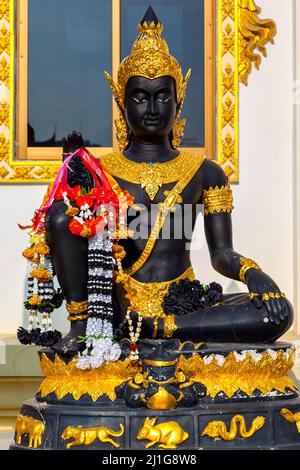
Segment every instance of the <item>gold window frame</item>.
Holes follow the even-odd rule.
[[[239,80],[246,84],[253,64],[258,68],[261,60],[260,54],[266,55],[265,45],[276,35],[276,24],[271,20],[259,20],[260,9],[253,0],[205,0],[209,6],[206,10],[214,13],[206,30],[206,39],[210,48],[209,60],[206,64],[206,74],[216,65],[217,86],[212,82],[209,88],[205,88],[205,100],[206,132],[215,133],[217,146],[216,153],[216,160],[222,167],[232,182],[238,182],[239,166],[238,138],[239,128]],[[31,154],[29,160],[15,159],[17,141],[15,139],[16,132],[20,135],[21,129],[17,127],[16,110],[24,114],[24,101],[17,102],[15,98],[15,88],[19,82],[15,79],[16,65],[16,40],[20,28],[26,31],[26,24],[20,23],[15,30],[15,17],[17,0],[1,0],[0,7],[0,183],[44,183],[53,180],[61,163],[54,159],[61,153],[61,149],[55,149],[56,154],[49,156],[49,148],[43,148],[51,159],[44,160],[40,159],[40,150],[36,149],[39,156]],[[120,38],[115,32],[119,30],[120,0],[112,0],[113,10],[113,75],[116,79],[120,53]],[[264,44],[260,41],[253,41],[257,35],[261,38],[261,30],[268,31],[264,36]],[[210,158],[214,156],[214,149],[212,144],[209,149],[204,149]],[[214,112],[209,113],[208,108],[215,109],[208,104],[216,102],[217,118]],[[117,114],[116,108],[113,104],[113,119]],[[214,138],[209,139],[206,133],[206,142],[214,142]],[[92,148],[93,153],[99,155],[98,149]],[[19,86],[23,87],[28,85],[22,81]],[[216,30],[217,34],[211,37],[211,32]],[[19,48],[20,55],[27,52]],[[106,154],[110,149],[101,148]],[[202,149],[188,149],[197,152]],[[21,0],[23,5],[28,0]],[[209,81],[206,76],[206,86]],[[117,143],[114,142],[114,151]]]

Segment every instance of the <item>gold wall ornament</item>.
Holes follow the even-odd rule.
[[[248,79],[252,69],[252,65],[253,63],[258,71],[262,60],[262,56],[266,57],[267,55],[266,45],[269,43],[274,44],[274,38],[277,32],[277,28],[275,23],[272,19],[262,20],[259,17],[261,11],[261,7],[257,6],[254,0],[238,0],[239,6],[238,24],[239,26],[239,73],[240,79],[243,84],[248,85]]]
[[[218,56],[218,83],[217,94],[218,112],[217,135],[218,148],[217,157],[217,162],[222,168],[231,182],[238,182],[239,174],[239,93],[238,57],[238,0],[220,0],[218,4],[217,22],[218,26],[218,40],[217,44]]]
[[[246,423],[245,418],[241,415],[236,415],[231,419],[229,432],[227,428],[225,421],[212,421],[207,424],[201,435],[202,437],[207,436],[215,440],[220,440],[231,441],[235,440],[239,436],[246,439],[251,437],[264,426],[265,422],[265,417],[261,416],[254,418],[251,424],[249,431],[247,431]]]
[[[113,439],[113,437],[119,437],[123,436],[124,432],[124,426],[121,422],[119,431],[115,431],[110,428],[106,426],[102,426],[89,428],[85,428],[80,426],[70,426],[66,427],[61,436],[63,440],[75,439],[65,445],[69,449],[74,446],[89,446],[97,440],[103,443],[108,443],[112,444],[116,448],[120,448],[120,444]]]
[[[138,369],[130,360],[110,362],[98,369],[86,370],[81,370],[76,367],[76,360],[73,360],[67,364],[56,355],[53,362],[43,353],[40,358],[40,365],[45,377],[42,382],[39,389],[42,398],[53,392],[59,400],[69,394],[77,401],[85,394],[89,395],[94,402],[104,394],[113,402],[116,398],[115,389],[124,382],[129,380],[134,377]]]
[[[151,441],[144,445],[146,449],[158,444],[160,448],[167,449],[176,449],[177,447],[188,439],[189,435],[178,423],[174,421],[164,422],[156,424],[157,417],[151,418],[147,417],[138,432],[137,437],[138,440],[146,440]]]
[[[203,193],[204,215],[206,216],[210,214],[219,213],[221,212],[226,213],[231,213],[233,209],[233,200],[232,191],[229,184],[227,184],[220,187],[217,186],[213,188],[212,187],[207,190],[204,190]]]
[[[284,408],[280,410],[280,415],[286,420],[292,423],[295,423],[297,428],[298,433],[300,434],[300,412],[297,412],[295,413],[285,408]]]
[[[182,370],[189,380],[203,383],[207,389],[207,395],[214,398],[222,391],[228,398],[232,398],[239,390],[251,397],[255,390],[259,390],[263,395],[267,395],[274,390],[285,394],[287,390],[297,391],[297,387],[293,381],[288,375],[294,365],[296,352],[294,347],[285,352],[281,350],[271,355],[267,350],[260,355],[259,359],[255,359],[251,356],[250,352],[246,352],[244,359],[239,358],[232,352],[225,358],[223,364],[219,363],[215,355],[211,356],[208,361],[197,354],[187,359],[183,355],[179,357],[178,369]]]
[[[28,447],[36,449],[42,445],[42,438],[45,431],[45,425],[42,421],[31,418],[33,417],[19,415],[16,420],[16,444],[21,446],[21,442],[23,435],[28,434],[29,438],[29,442]]]

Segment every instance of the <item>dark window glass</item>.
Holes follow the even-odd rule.
[[[188,85],[186,99],[182,114],[187,120],[182,146],[189,147],[205,147],[204,92],[204,0],[151,0],[151,4],[164,27],[163,34],[168,44],[171,53],[180,62],[184,76],[190,66],[193,71]],[[136,26],[144,15],[149,5],[149,0],[121,0],[121,51],[122,59],[130,53],[133,42],[137,36]]]
[[[110,89],[103,74],[104,70],[112,71],[112,21],[111,0],[29,0],[29,11],[28,24],[29,28],[28,47],[28,145],[46,147],[61,146],[61,139],[75,129],[82,132],[87,146],[112,147],[112,98]]]

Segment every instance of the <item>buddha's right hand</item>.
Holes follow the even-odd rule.
[[[72,133],[68,135],[68,137],[62,139],[63,149],[63,161],[70,154],[74,153],[77,150],[82,147],[84,147],[84,143],[82,135],[78,132],[74,130]]]

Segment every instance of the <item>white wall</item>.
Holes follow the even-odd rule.
[[[239,252],[256,260],[278,283],[281,288],[291,299],[295,300],[294,272],[293,205],[293,109],[291,94],[293,75],[293,0],[259,0],[263,17],[273,18],[279,27],[275,46],[268,46],[268,58],[263,61],[260,72],[254,71],[250,78],[248,87],[241,86],[240,101],[240,184],[234,187],[235,209],[233,214],[235,247]],[[34,208],[39,206],[45,187],[39,186],[13,186],[0,188],[0,199],[2,203],[2,221],[0,235],[1,259],[0,284],[1,307],[0,322],[0,332],[13,333],[22,321],[25,271],[26,265],[20,254],[27,240],[26,234],[17,229],[17,222],[26,224],[32,216]],[[227,291],[243,290],[244,286],[217,275],[210,266],[209,258],[203,235],[203,222],[200,218],[197,224],[197,236],[192,258],[199,278],[204,281],[220,280]],[[63,322],[63,313],[57,313],[56,316],[61,326]]]
[[[295,298],[295,304],[299,312],[300,304],[300,227],[300,4],[299,0],[295,0],[294,11],[295,51],[294,56],[295,61],[294,76],[296,83],[294,101],[294,114],[295,122],[294,131],[295,135],[294,158],[294,187],[295,209],[294,231],[295,249],[295,283],[297,287]],[[300,335],[300,314],[298,315],[297,330],[298,335]]]
[[[259,0],[258,4],[262,7],[262,17],[275,19],[278,27],[278,33],[275,39],[275,46],[268,45],[268,58],[263,60],[260,71],[254,70],[249,79],[249,86],[240,85],[240,184],[233,187],[235,209],[233,213],[234,235],[234,243],[237,251],[256,260],[268,274],[276,280],[282,290],[293,300],[295,296],[293,258],[293,186],[292,182],[293,164],[293,107],[291,95],[293,76],[293,0]],[[203,246],[201,250],[194,253],[193,259],[201,279],[206,280],[219,279],[224,286],[231,291],[244,289],[243,285],[216,275],[210,266],[207,248]],[[199,240],[203,224],[200,220],[198,226]]]

